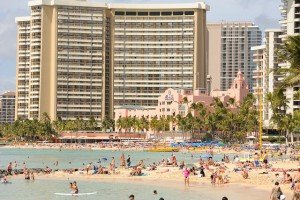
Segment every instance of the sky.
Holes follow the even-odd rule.
[[[210,10],[207,14],[207,22],[232,21],[252,21],[263,30],[271,28],[279,28],[280,13],[278,8],[280,4],[280,0],[203,0],[210,6]],[[0,67],[0,93],[8,90],[15,91],[16,56],[16,30],[15,17],[29,15],[28,0],[1,0],[0,3]],[[118,0],[87,0],[94,2],[123,3],[191,3],[196,1],[194,0]]]

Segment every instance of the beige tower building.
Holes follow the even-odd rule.
[[[187,89],[204,89],[206,85],[206,11],[210,8],[203,3],[179,4],[113,4],[91,3],[84,0],[35,0],[28,3],[32,14],[28,17],[16,18],[18,29],[17,76],[16,109],[16,118],[39,118],[45,111],[51,118],[74,119],[78,117],[85,119],[93,117],[99,120],[105,116],[113,117],[113,109],[125,106],[142,106],[150,109],[157,105],[157,99],[168,87]]]
[[[208,35],[209,49],[208,70],[208,74],[212,77],[211,84],[211,89],[213,90],[217,89],[226,90],[230,88],[233,81],[235,77],[239,70],[243,73],[247,82],[249,86],[250,92],[253,92],[253,71],[256,67],[253,61],[253,55],[252,57],[251,47],[261,45],[261,32],[258,26],[255,25],[251,22],[222,22],[220,23],[214,23],[208,24]]]
[[[206,12],[208,8],[204,3],[193,3],[191,4],[158,4],[148,5],[112,4],[111,8],[114,24],[113,41],[113,63],[114,69],[113,76],[114,108],[118,108],[126,106],[141,106],[147,109],[154,109],[158,102],[158,98],[167,88],[190,89],[204,89],[206,85]]]
[[[97,3],[88,3],[84,1],[41,0],[43,1],[29,1],[31,13],[31,17],[19,18],[16,19],[18,26],[18,52],[17,73],[16,118],[39,118],[43,112],[47,112],[52,119],[59,117],[63,119],[73,119],[80,117],[87,119],[93,116],[98,120],[102,117],[103,109],[104,75],[105,70],[104,66],[105,42],[105,13],[106,5]]]

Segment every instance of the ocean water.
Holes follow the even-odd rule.
[[[103,166],[107,166],[110,162],[113,156],[114,158],[115,156],[116,164],[119,165],[120,159],[122,152],[124,153],[126,157],[130,154],[132,165],[137,164],[140,160],[144,160],[144,164],[149,164],[155,162],[157,163],[163,159],[170,158],[172,153],[156,153],[143,151],[122,151],[100,150],[64,150],[60,151],[56,149],[16,149],[0,148],[0,169],[5,169],[8,163],[11,162],[17,161],[18,165],[17,169],[23,167],[23,162],[25,162],[28,168],[44,168],[48,166],[53,169],[74,168],[79,168],[85,166],[91,162],[98,165],[99,158]],[[177,152],[173,154],[175,154],[178,162],[183,161],[188,164],[198,162],[201,155],[200,153],[187,153]],[[224,154],[216,154],[213,159],[219,162]],[[58,160],[58,166],[53,165]],[[234,155],[230,155],[231,158]],[[103,159],[106,158],[107,160]]]
[[[41,180],[29,181],[21,179],[12,179],[12,184],[0,184],[0,199],[5,200],[71,200],[127,200],[130,194],[134,194],[137,200],[159,200],[160,196],[167,200],[220,200],[226,195],[231,200],[259,200],[268,199],[268,194],[262,191],[254,190],[256,189],[237,186],[223,187],[217,187],[196,185],[196,186],[186,189],[184,188],[183,183],[177,183],[177,185],[168,186],[168,184],[164,182],[155,184],[147,184],[136,182],[130,182],[126,183],[122,182],[107,182],[81,181],[77,180],[79,191],[83,193],[93,192],[97,191],[97,195],[83,196],[58,196],[53,193],[70,193],[69,187],[69,180]],[[158,190],[158,195],[153,196],[153,190]]]
[[[161,196],[166,200],[219,200],[226,195],[231,200],[260,200],[267,199],[269,194],[251,187],[247,187],[236,185],[227,185],[220,187],[214,187],[202,184],[200,178],[198,183],[192,183],[192,187],[185,189],[182,179],[178,182],[161,180],[145,181],[139,179],[121,180],[116,179],[110,180],[91,180],[84,179],[76,180],[78,184],[80,192],[87,193],[97,191],[96,195],[73,197],[75,196],[58,196],[53,193],[70,193],[69,186],[69,182],[74,181],[67,178],[72,176],[70,176],[57,180],[36,176],[36,181],[28,180],[24,180],[22,175],[15,178],[9,178],[12,184],[0,184],[0,200],[82,200],[127,200],[130,194],[134,194],[137,200],[158,200]],[[113,155],[118,163],[122,152],[97,150],[90,151],[84,150],[63,150],[61,151],[53,149],[48,150],[26,149],[14,149],[0,148],[0,169],[5,169],[7,164],[15,161],[19,164],[19,168],[22,168],[22,163],[25,162],[27,167],[43,167],[48,166],[54,169],[82,167],[84,162],[85,165],[90,162],[96,163],[100,158],[102,165],[108,165]],[[172,153],[155,153],[139,151],[124,151],[125,156],[130,155],[132,160],[132,165],[136,164],[139,160],[144,159],[146,164],[159,161],[170,157]],[[190,153],[183,153],[179,152],[175,154],[179,162],[183,160],[187,163],[196,163],[202,154],[194,153],[192,157]],[[218,154],[214,156],[214,160],[221,160],[223,154]],[[153,196],[153,190],[158,190],[158,196]],[[57,161],[60,163],[57,167],[52,164]],[[102,159],[107,157],[108,161]]]

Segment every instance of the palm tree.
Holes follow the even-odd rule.
[[[146,131],[149,129],[149,123],[148,119],[143,116],[142,116],[140,120],[141,126],[141,131],[147,130]]]
[[[121,129],[125,129],[124,121],[125,122],[124,118],[120,117],[119,117],[116,123],[118,124],[116,124],[118,131],[119,129],[119,132],[123,130]]]
[[[63,121],[61,117],[58,117],[57,119],[52,122],[52,125],[54,129],[58,132],[64,131],[65,129],[66,124],[65,121]]]
[[[187,125],[187,121],[186,118],[178,114],[176,117],[177,123],[179,130],[183,131],[182,132],[183,140],[185,137],[185,133]]]
[[[111,130],[114,126],[114,120],[107,117],[105,117],[105,118],[102,122],[102,131],[104,128],[105,133],[108,129]]]
[[[288,86],[295,86],[299,84],[300,84],[300,36],[298,35],[296,36],[289,36],[282,46],[278,49],[277,54],[280,63],[281,62],[286,62],[290,63],[290,67],[288,68],[279,68],[275,70],[275,73],[280,74],[286,75],[283,80],[281,86],[281,88],[285,88]]]
[[[153,131],[155,136],[156,139],[157,137],[157,132],[159,129],[159,121],[157,117],[158,116],[154,116],[153,118],[152,116],[150,123],[150,127]]]
[[[97,130],[98,126],[98,124],[95,118],[93,116],[91,117],[90,117],[88,122],[87,125],[89,130]]]
[[[141,126],[140,119],[135,116],[132,118],[133,130],[135,134],[136,130],[140,131],[142,129]]]

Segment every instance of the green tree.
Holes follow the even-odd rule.
[[[149,130],[149,123],[148,119],[143,116],[142,116],[140,120],[141,127],[141,131],[144,131],[147,130],[145,131]]]
[[[103,128],[106,133],[106,130],[110,129],[111,131],[115,125],[115,124],[114,120],[107,117],[103,120],[102,125],[102,130]]]
[[[291,65],[290,66],[289,68],[277,68],[275,71],[276,73],[281,75],[282,74],[286,75],[283,80],[281,86],[281,88],[285,88],[288,86],[295,86],[299,84],[300,84],[300,36],[298,35],[296,36],[289,36],[285,41],[282,46],[278,49],[277,54],[280,63],[281,62],[287,62]]]
[[[150,123],[150,127],[153,131],[155,136],[156,139],[157,137],[157,133],[159,130],[160,126],[159,121],[157,116],[153,116],[155,117],[152,117]]]

